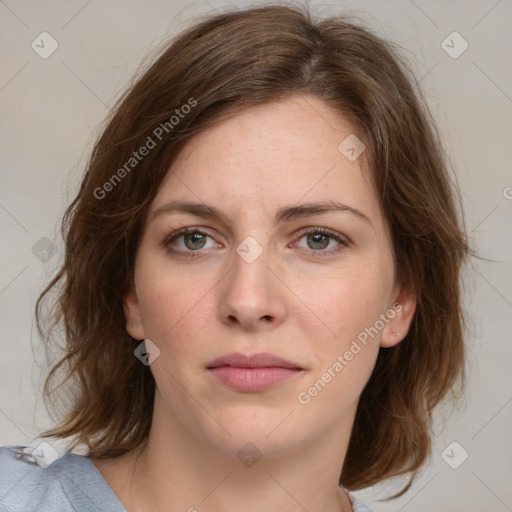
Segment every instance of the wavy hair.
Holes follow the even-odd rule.
[[[364,158],[392,236],[396,280],[411,287],[417,299],[416,311],[407,337],[395,347],[380,349],[374,370],[362,393],[339,483],[348,490],[357,490],[397,475],[411,474],[407,489],[430,453],[433,410],[450,393],[463,388],[465,316],[462,304],[462,266],[470,253],[456,180],[452,178],[442,142],[421,90],[398,48],[363,25],[342,15],[315,20],[305,7],[268,6],[210,15],[197,20],[166,45],[157,59],[143,70],[117,102],[92,152],[78,193],[61,220],[65,251],[64,263],[37,300],[36,325],[48,349],[55,344],[57,327],[62,326],[65,340],[64,352],[45,377],[44,400],[54,408],[64,389],[68,389],[65,414],[41,437],[73,438],[72,448],[84,442],[93,457],[114,457],[135,449],[146,441],[151,425],[155,382],[149,370],[132,353],[139,342],[126,333],[122,301],[133,280],[134,256],[149,206],[178,152],[194,135],[250,107],[267,104],[297,95],[315,95],[351,123],[366,147]],[[42,305],[54,294],[51,310]]]

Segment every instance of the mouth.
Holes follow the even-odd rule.
[[[235,353],[220,357],[208,364],[207,368],[213,376],[225,385],[237,391],[252,393],[264,391],[284,381],[303,373],[306,370],[295,363],[267,353],[248,355]]]

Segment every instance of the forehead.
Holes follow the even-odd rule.
[[[340,150],[338,145],[349,136],[354,136],[354,128],[337,113],[320,100],[311,96],[298,96],[279,102],[249,109],[206,130],[191,139],[174,161],[152,205],[153,211],[170,199],[185,199],[213,204],[237,216],[244,216],[256,209],[271,213],[280,204],[331,200],[340,201],[365,210],[370,218],[378,216],[380,207],[367,174],[362,167],[362,157],[351,161]]]

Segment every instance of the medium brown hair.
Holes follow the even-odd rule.
[[[176,37],[120,98],[91,155],[80,190],[63,217],[62,230],[65,242],[65,262],[37,301],[36,318],[40,334],[49,347],[54,342],[56,326],[64,326],[65,352],[49,371],[43,391],[48,404],[66,383],[70,394],[65,415],[41,437],[73,438],[71,448],[85,442],[91,457],[115,457],[141,446],[147,439],[151,424],[155,383],[149,368],[134,357],[134,349],[140,342],[126,333],[122,299],[132,285],[135,252],[143,228],[146,212],[173,160],[185,143],[201,131],[252,106],[264,105],[297,95],[315,95],[350,122],[367,148],[363,154],[392,236],[396,280],[411,287],[417,299],[416,311],[407,337],[393,348],[381,348],[374,370],[361,396],[339,483],[349,490],[358,490],[393,476],[412,473],[409,484],[431,451],[430,429],[433,409],[463,380],[464,368],[462,288],[461,269],[469,250],[455,181],[451,177],[438,132],[415,79],[395,47],[362,25],[340,16],[314,21],[306,8],[270,6],[216,14],[201,19]],[[52,310],[43,312],[43,300],[51,289],[59,293]],[[142,159],[134,161],[134,152],[150,145],[149,137],[155,144]]]

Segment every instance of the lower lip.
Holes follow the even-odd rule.
[[[276,384],[299,374],[303,371],[300,370],[278,367],[245,368],[239,367],[224,366],[210,369],[212,374],[226,385],[238,391],[247,392],[258,392],[267,390]]]

